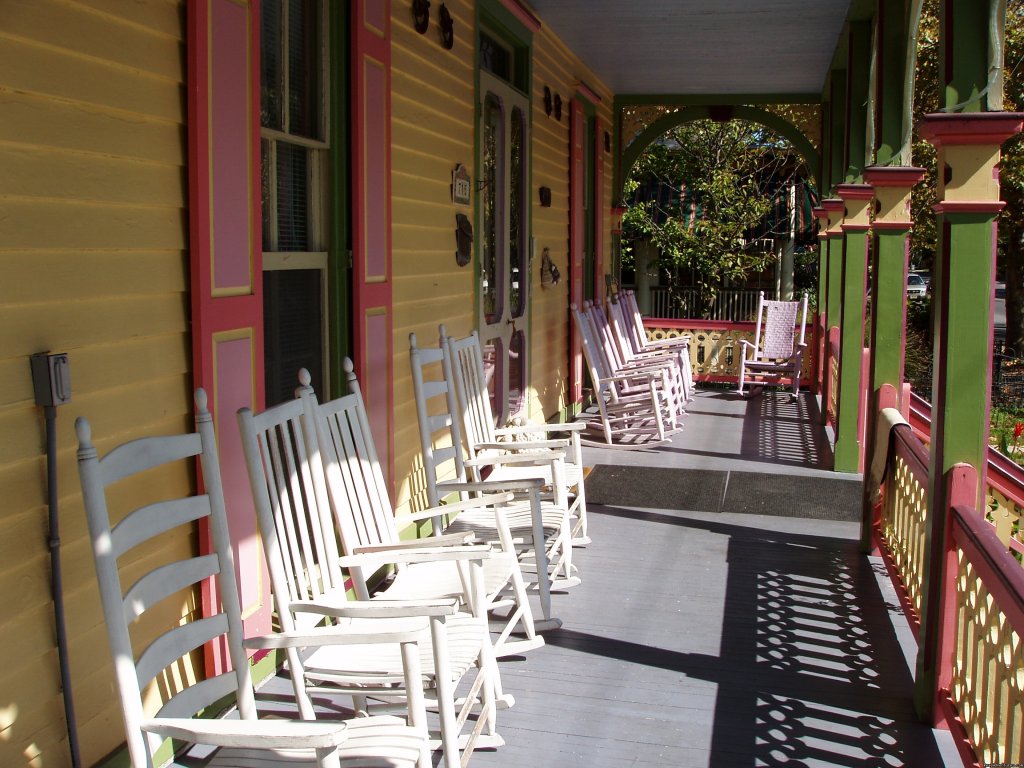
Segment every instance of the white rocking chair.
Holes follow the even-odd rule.
[[[202,766],[260,765],[269,768],[288,766],[429,766],[423,696],[411,695],[408,704],[413,727],[394,716],[316,722],[257,718],[256,700],[243,642],[239,601],[212,421],[202,389],[196,395],[198,433],[138,439],[117,447],[101,459],[92,443],[91,427],[83,417],[77,421],[79,471],[103,610],[121,703],[131,764],[140,768],[162,764],[175,757],[172,748],[184,744],[219,748]],[[389,622],[386,632],[357,633],[343,629],[319,629],[248,638],[244,645],[250,648],[296,649],[364,642],[391,642],[403,664],[397,670],[411,691],[420,690],[418,639],[426,630],[425,618]],[[144,492],[146,472],[162,466],[186,463],[190,472],[199,457],[206,493],[168,500],[156,491],[126,514],[121,508],[127,478],[133,492]],[[167,693],[157,711],[144,700],[143,691],[181,679],[181,666],[190,655],[201,654],[207,642],[226,649],[232,669]],[[214,576],[222,613],[186,622],[164,610],[167,598],[194,590]],[[180,560],[159,545],[162,537],[175,528],[208,522],[213,552]],[[227,699],[236,708],[239,719],[209,719]],[[167,628],[146,646],[136,634],[138,626],[145,626],[150,639],[155,627]],[[130,572],[136,580],[127,587],[122,579]],[[143,563],[150,569],[138,576]]]
[[[573,304],[571,308],[572,316],[581,337],[584,355],[594,390],[593,398],[597,409],[597,419],[588,419],[586,423],[603,436],[605,445],[624,447],[649,446],[665,440],[668,434],[675,431],[675,418],[674,399],[670,397],[671,385],[666,367],[644,368],[618,372],[607,358],[603,345],[595,340],[597,332],[587,313]],[[587,440],[593,444],[603,444],[595,440]]]
[[[419,348],[414,334],[410,334],[410,359],[428,503],[445,513],[450,508],[457,515],[444,530],[471,532],[480,540],[493,541],[499,538],[492,519],[485,515],[440,504],[445,496],[456,494],[465,502],[482,493],[513,492],[520,499],[505,512],[522,564],[533,569],[535,579],[529,586],[538,592],[543,619],[526,625],[527,640],[497,645],[498,653],[514,652],[514,644],[543,642],[543,638],[532,634],[533,630],[543,631],[560,627],[562,621],[552,616],[551,593],[554,582],[548,556],[571,547],[568,507],[565,502],[564,449],[547,448],[541,460],[550,466],[553,490],[562,498],[555,502],[542,500],[543,479],[537,456],[512,454],[470,460],[466,455],[450,358],[442,348]],[[470,480],[467,475],[471,462],[478,466],[528,465],[532,472],[531,476],[498,480]],[[513,596],[518,609],[531,616],[529,605],[517,591]],[[434,519],[434,531],[442,531],[442,517]],[[572,586],[568,579],[563,579],[563,586]]]
[[[581,546],[589,543],[587,510],[584,483],[585,476],[579,434],[586,426],[578,422],[497,427],[492,410],[485,372],[483,351],[477,331],[461,339],[449,338],[442,324],[439,328],[439,346],[448,353],[469,456],[471,469],[477,469],[490,458],[508,454],[529,453],[536,457],[551,449],[564,451],[565,497],[569,504],[568,512],[572,521],[572,546]],[[504,464],[491,467],[488,479],[494,480],[507,478],[542,477],[547,487],[552,485],[551,463],[538,461],[532,464]],[[570,558],[564,565],[571,566]]]
[[[307,370],[300,373],[302,396],[255,415],[247,408],[240,409],[238,419],[278,613],[284,629],[313,627],[325,621],[359,626],[374,617],[429,616],[430,636],[424,639],[421,663],[426,691],[441,720],[432,745],[441,748],[445,768],[460,768],[477,746],[497,747],[504,743],[495,731],[496,698],[500,685],[483,604],[483,565],[492,555],[487,545],[435,546],[435,541],[399,542],[394,518],[358,392],[328,404],[336,418],[323,428]],[[351,694],[359,711],[389,710],[410,695],[423,696],[422,690],[410,691],[397,673],[400,661],[383,649],[368,646],[339,652],[332,648],[317,649],[299,660],[305,679],[293,677],[298,701],[308,704],[310,693]],[[420,589],[413,596],[389,588],[373,596],[366,578],[388,566],[397,566],[402,577],[412,573]],[[460,708],[456,706],[456,686],[466,678],[470,690]],[[349,601],[343,565],[349,570],[357,600]],[[474,728],[464,733],[471,712],[476,707],[480,712]],[[338,533],[346,556],[339,555]]]
[[[807,309],[807,294],[799,301],[782,301],[766,300],[762,291],[759,298],[754,340],[741,340],[742,347],[738,391],[743,395],[746,385],[777,384],[788,378],[794,396],[798,395],[805,343],[804,339]]]

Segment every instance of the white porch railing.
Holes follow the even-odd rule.
[[[700,288],[694,287],[674,289],[663,287],[650,288],[650,312],[646,314],[652,317],[676,319],[697,318],[735,322],[745,322],[754,319],[757,308],[759,290],[746,289],[742,290],[729,289],[720,291],[707,317],[702,318],[704,303]]]

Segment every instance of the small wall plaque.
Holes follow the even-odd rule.
[[[542,185],[539,189],[539,199],[541,207],[551,207],[551,188]]]
[[[458,163],[452,173],[452,181],[451,190],[453,203],[461,205],[469,205],[471,193],[471,181],[470,176],[464,165]]]

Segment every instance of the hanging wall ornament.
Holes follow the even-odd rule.
[[[430,4],[429,0],[413,0],[412,5],[412,10],[414,21],[414,28],[419,34],[424,34],[429,27],[429,14]]]
[[[554,114],[557,121],[561,122],[562,108],[562,100],[560,94],[554,94]]]
[[[545,85],[544,90],[543,101],[545,113],[550,118],[553,109],[552,98],[552,93],[549,87]]]
[[[459,213],[456,216],[456,242],[457,246],[456,255],[456,261],[459,266],[466,266],[469,262],[471,257],[473,238],[473,229],[468,217],[463,214]]]
[[[454,42],[453,19],[445,4],[441,3],[439,11],[439,20],[442,44],[445,49],[450,50],[453,48]]]

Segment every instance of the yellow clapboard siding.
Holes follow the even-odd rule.
[[[186,326],[188,316],[187,297],[180,294],[158,295],[150,296],[128,297],[120,301],[105,299],[93,299],[61,304],[35,304],[10,308],[0,306],[0,347],[12,356],[28,355],[45,350],[71,351],[80,346],[114,342],[120,339],[172,333]]]
[[[4,85],[8,88],[65,100],[79,104],[143,115],[183,124],[185,106],[180,84],[174,80],[152,76],[146,77],[131,69],[110,66],[94,59],[87,59],[5,37],[0,48],[0,70],[4,71]],[[178,65],[183,66],[179,53]]]
[[[127,24],[116,16],[100,14],[83,5],[55,0],[4,0],[3,33],[12,37],[30,40],[84,59],[96,59],[139,72],[158,75],[166,79],[177,80],[180,69],[181,45],[180,28],[167,27],[162,31],[133,24]]]
[[[69,765],[67,741],[62,700],[50,695],[46,700],[34,699],[24,707],[13,707],[9,713],[13,721],[9,727],[0,732],[0,764],[14,768],[30,768]],[[38,690],[40,685],[30,679],[27,673],[11,683],[12,686],[22,686],[16,690]],[[103,755],[94,755],[97,759]],[[119,730],[123,733],[123,725]]]
[[[16,196],[59,199],[64,198],[87,201],[165,206],[178,204],[187,193],[185,168],[89,154],[55,151],[49,148],[27,147],[0,144],[0,166],[6,170],[0,177],[0,196]]]
[[[181,37],[181,18],[182,10],[179,0],[135,0],[129,4],[121,0],[76,0],[77,5],[95,12],[113,17],[118,22],[140,26],[157,33],[177,39]]]
[[[109,385],[111,372],[117,372],[120,385],[145,387],[152,380],[167,376],[176,376],[186,381],[190,370],[190,350],[187,338],[177,332],[165,335],[131,339],[116,343],[78,348],[69,354],[71,373],[73,405],[78,402],[76,392],[93,392]],[[28,360],[22,356],[0,361],[0,413],[5,406],[34,408],[34,396]],[[61,407],[57,423],[62,422],[71,405]],[[55,353],[66,350],[51,348]]]
[[[185,249],[187,241],[187,229],[184,211],[169,206],[131,207],[123,205],[102,205],[54,200],[5,199],[0,201],[0,240],[6,248],[22,250],[36,248],[48,250],[72,248],[87,249]]]
[[[73,684],[84,763],[91,766],[124,740],[77,477],[75,417],[88,415],[100,451],[141,434],[179,432],[190,427],[192,410],[187,255],[184,4],[178,0],[10,0],[2,4],[0,32],[0,250],[0,428],[0,488],[4,489],[5,512],[0,522],[0,589],[7,598],[7,621],[0,625],[0,642],[20,662],[0,672],[0,689],[19,693],[3,703],[0,765],[69,765],[54,644],[43,418],[33,401],[28,355],[48,349],[70,353],[72,402],[57,411],[57,463],[62,559]],[[147,477],[145,486],[165,496],[183,494],[196,484],[193,467]],[[188,525],[159,546],[184,554],[197,548],[196,532]],[[127,557],[126,573],[135,574],[153,548]],[[126,484],[111,496],[119,504],[140,487]],[[176,622],[185,608],[171,602],[165,621]],[[153,627],[143,626],[141,638],[155,634]]]
[[[0,251],[0,273],[6,277],[0,285],[0,303],[9,305],[73,300],[82,296],[90,296],[184,292],[189,289],[189,277],[186,271],[187,254],[179,250],[151,251],[85,251],[78,249],[55,251]]]
[[[115,157],[127,157],[183,165],[183,127],[175,121],[153,120],[141,115],[107,111],[86,105],[52,100],[36,94],[14,93],[7,89],[0,77],[0,110],[5,118],[0,121],[0,140],[40,146],[99,153]]]

